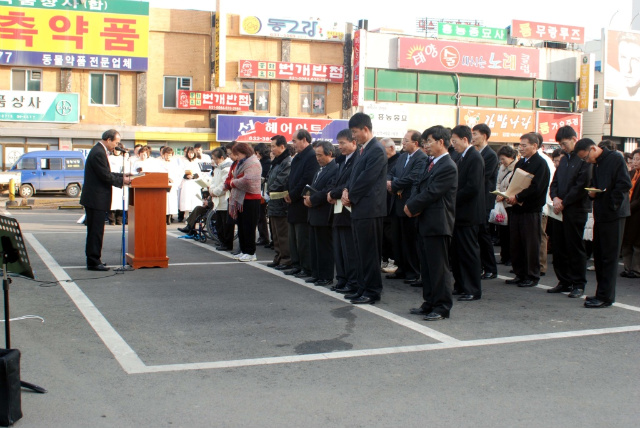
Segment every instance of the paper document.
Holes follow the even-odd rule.
[[[595,188],[585,188],[588,192],[601,193],[606,191],[606,189],[603,190]]]
[[[280,192],[270,192],[270,194],[269,195],[271,200],[276,200],[286,198],[284,197],[288,196],[289,192],[285,190],[286,191]]]

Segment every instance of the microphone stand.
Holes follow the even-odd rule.
[[[125,151],[120,151],[123,161],[122,171],[123,175],[122,200],[122,235],[121,239],[122,257],[122,266],[114,270],[117,272],[133,271],[132,267],[126,264],[126,254],[125,231],[126,225],[128,218],[128,213],[125,209],[125,192],[129,189],[124,184],[124,174],[127,172],[125,167],[126,163]]]

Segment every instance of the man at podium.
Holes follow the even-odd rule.
[[[80,204],[84,206],[86,214],[87,235],[85,248],[87,269],[94,271],[108,271],[109,269],[101,260],[101,256],[106,212],[110,210],[112,194],[112,186],[119,187],[130,184],[131,179],[129,174],[111,173],[108,158],[108,152],[112,152],[121,139],[120,134],[113,128],[102,133],[102,140],[91,149],[85,161],[84,184],[81,195]]]

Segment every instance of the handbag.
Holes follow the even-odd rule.
[[[491,211],[489,217],[489,222],[497,225],[504,226],[508,225],[508,215],[505,207],[503,202],[496,202],[494,207]]]

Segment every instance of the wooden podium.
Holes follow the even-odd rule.
[[[166,233],[166,205],[167,191],[170,187],[167,173],[145,173],[145,175],[133,178],[129,188],[128,235],[128,250],[125,261],[135,269],[146,267],[156,267],[167,268],[169,259],[166,255],[167,238]]]

